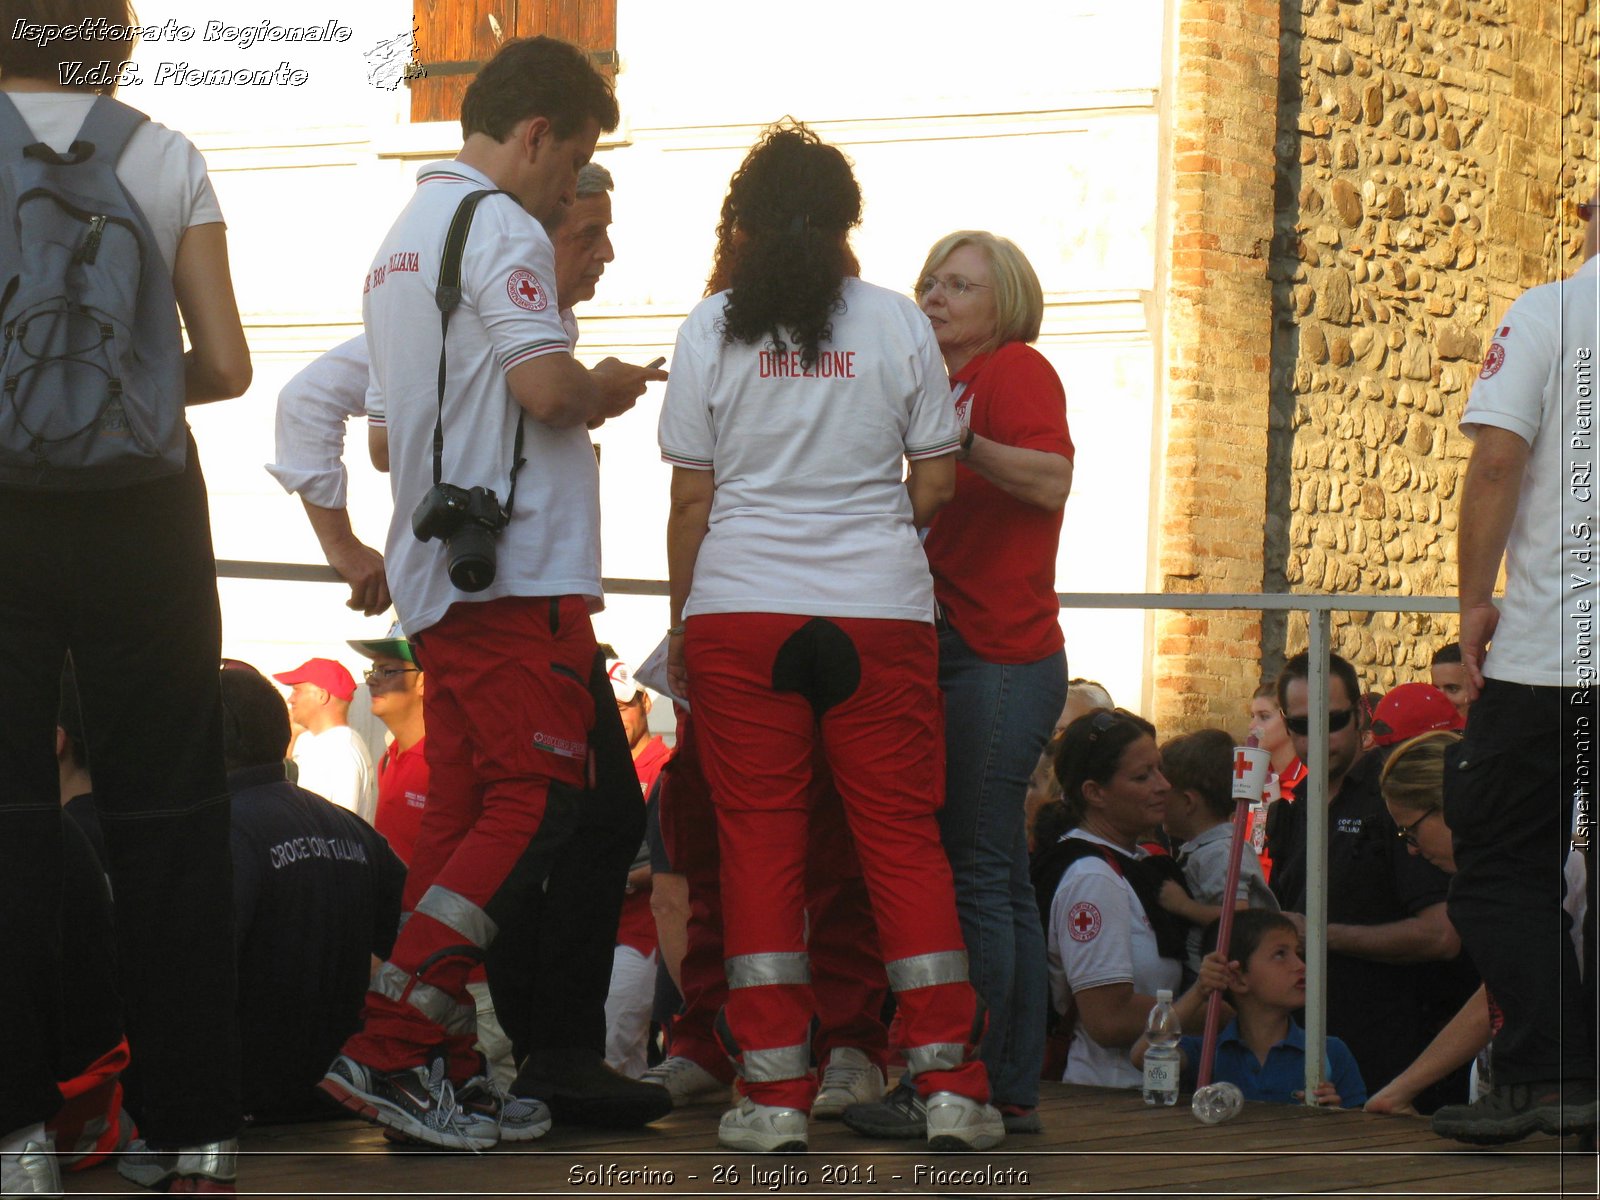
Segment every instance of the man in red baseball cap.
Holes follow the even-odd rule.
[[[1465,722],[1460,712],[1442,690],[1430,684],[1414,682],[1400,685],[1386,694],[1374,711],[1371,727],[1375,746],[1390,746],[1432,730],[1458,730],[1464,728]]]
[[[356,689],[354,677],[342,664],[327,658],[311,658],[295,670],[274,674],[271,678],[291,688],[288,702],[291,719],[302,731],[295,739],[290,755],[298,767],[298,785],[321,796],[371,822],[376,802],[375,773],[368,748],[349,726],[348,711]]]

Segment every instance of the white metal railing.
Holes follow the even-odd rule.
[[[1303,611],[1308,614],[1308,745],[1306,809],[1306,934],[1307,1002],[1305,1010],[1305,1104],[1315,1106],[1315,1088],[1322,1082],[1327,1038],[1326,1017],[1328,811],[1327,780],[1328,722],[1328,666],[1331,643],[1331,616],[1334,611],[1455,613],[1459,607],[1454,597],[1383,597],[1329,594],[1247,594],[1057,593],[1063,608],[1200,610]]]
[[[1313,1107],[1316,1087],[1323,1082],[1323,1064],[1326,1054],[1327,871],[1328,840],[1327,753],[1328,730],[1328,662],[1331,645],[1331,617],[1334,612],[1407,612],[1456,613],[1459,607],[1454,597],[1386,597],[1340,594],[1260,593],[1057,593],[1062,609],[1222,610],[1306,612],[1309,624],[1309,710],[1306,812],[1305,816],[1307,885],[1306,926],[1307,1002],[1305,1012],[1305,1104]],[[303,582],[343,583],[333,568],[319,565],[218,560],[217,574],[233,578]],[[602,580],[606,594],[667,597],[667,581],[621,578]]]

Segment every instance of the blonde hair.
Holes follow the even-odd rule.
[[[1442,807],[1444,761],[1447,751],[1462,741],[1461,734],[1448,730],[1433,730],[1417,736],[1397,746],[1384,765],[1379,778],[1380,791],[1386,801],[1406,810],[1424,812]]]
[[[963,246],[973,245],[985,256],[990,268],[996,304],[996,326],[993,348],[1015,341],[1031,343],[1038,338],[1043,318],[1043,292],[1037,275],[1023,252],[1010,240],[985,231],[966,230],[952,233],[938,240],[929,252],[917,279],[925,279],[941,266],[950,255]]]

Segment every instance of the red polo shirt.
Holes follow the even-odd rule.
[[[925,543],[939,605],[951,625],[979,657],[992,662],[1013,664],[1037,661],[1060,649],[1064,641],[1058,618],[1054,571],[1063,512],[1044,510],[1014,498],[964,464],[958,462],[955,497],[935,518]],[[1008,445],[1060,454],[1071,461],[1075,452],[1067,425],[1064,389],[1053,367],[1033,347],[1014,341],[989,354],[977,356],[954,376],[952,383],[967,385],[957,402],[958,417],[978,435]]]
[[[389,842],[395,853],[409,865],[427,800],[429,773],[424,753],[425,736],[404,752],[399,752],[396,744],[391,744],[382,756],[378,768],[378,794],[374,826]]]
[[[617,938],[618,943],[631,947],[646,957],[657,948],[658,939],[653,914],[650,907],[650,889],[642,888],[627,895],[624,900]],[[634,761],[643,793],[646,797],[672,752],[660,736],[653,736]]]

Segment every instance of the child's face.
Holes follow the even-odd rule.
[[[1243,967],[1244,984],[1243,993],[1266,1005],[1291,1009],[1301,1007],[1305,1001],[1306,966],[1300,954],[1298,936],[1292,930],[1272,930],[1265,935]]]
[[[1164,824],[1170,836],[1185,841],[1203,831],[1207,824],[1201,820],[1205,807],[1203,797],[1191,789],[1181,789],[1169,786],[1166,796],[1166,814]]]

